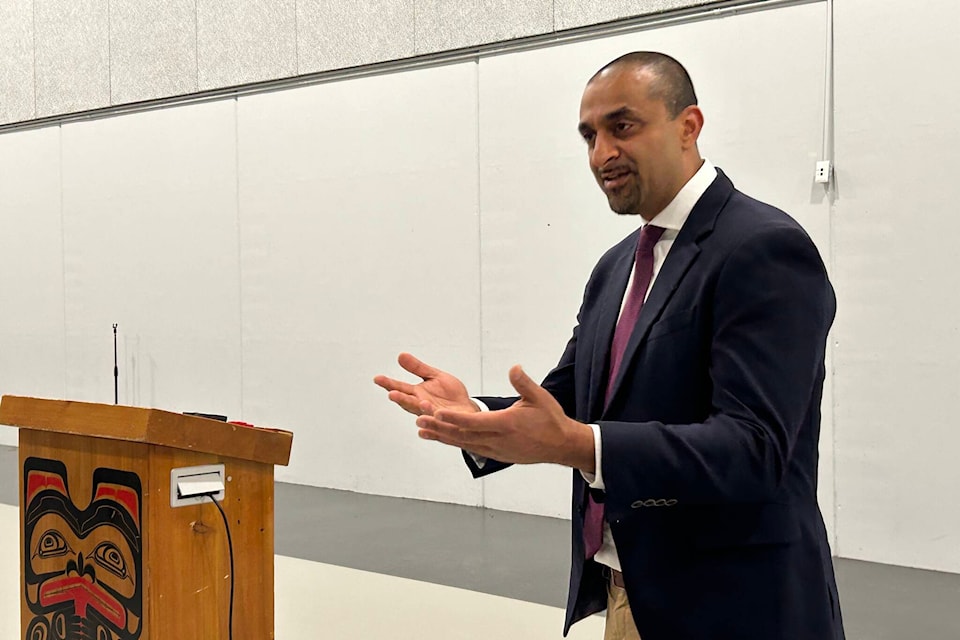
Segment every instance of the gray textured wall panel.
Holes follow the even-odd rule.
[[[199,76],[199,88],[203,90],[295,76],[297,72],[297,25],[295,0],[197,0],[197,28]]]
[[[651,14],[681,8],[717,3],[717,0],[555,0],[555,29],[561,30],[643,15]]]
[[[35,0],[36,109],[38,117],[68,113],[110,105],[108,0]]]
[[[35,109],[35,97],[33,43],[33,0],[0,0],[0,124],[27,120],[34,117]]]
[[[415,16],[414,0],[297,0],[299,73],[309,73],[414,56]]]
[[[504,41],[679,8],[729,4],[725,0],[0,0],[0,124],[75,112],[119,104],[276,79]]]
[[[416,52],[421,54],[465,47],[551,32],[553,28],[553,0],[416,0]]]
[[[110,59],[112,104],[119,104],[191,93],[197,91],[196,0],[110,0]]]

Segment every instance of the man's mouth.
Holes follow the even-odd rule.
[[[613,170],[604,171],[600,173],[602,184],[605,189],[617,189],[623,186],[628,180],[632,174],[628,169],[615,169]]]

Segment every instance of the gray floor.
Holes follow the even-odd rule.
[[[279,483],[276,489],[276,550],[278,554],[484,592],[559,607],[564,605],[568,565],[568,523],[561,520],[452,505],[366,495]],[[918,570],[843,559],[835,560],[848,640],[960,640],[960,575]],[[16,505],[18,492],[16,448],[0,447],[0,502]]]

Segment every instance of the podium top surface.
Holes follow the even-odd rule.
[[[293,434],[287,431],[239,425],[217,420],[154,409],[60,400],[53,400],[14,396],[3,396],[0,402],[0,424],[22,428],[84,436],[128,441],[169,447],[271,464],[288,465]]]

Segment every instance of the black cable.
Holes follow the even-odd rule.
[[[219,510],[224,522],[228,542],[230,566],[230,590],[228,627],[229,631],[228,640],[233,640],[233,624],[234,592],[235,581],[234,570],[234,553],[233,549],[229,523],[226,515],[218,500],[211,494],[207,494]]]

